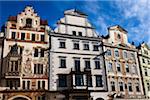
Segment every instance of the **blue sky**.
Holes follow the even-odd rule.
[[[150,45],[150,27],[149,29],[150,23],[150,1],[148,0],[129,0],[103,1],[70,1],[66,0],[68,1],[0,1],[0,26],[2,26],[6,21],[9,15],[16,15],[24,9],[26,5],[32,5],[35,10],[42,19],[47,19],[49,23],[50,27],[54,28],[56,25],[57,20],[58,20],[63,17],[63,13],[65,9],[66,10],[76,8],[88,14],[88,18],[89,20],[93,25],[96,29],[100,35],[107,35],[107,29],[109,26],[116,25],[118,24],[124,28],[128,31],[129,42],[135,41],[136,45],[144,41]]]

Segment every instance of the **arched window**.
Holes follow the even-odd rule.
[[[32,19],[31,18],[27,18],[26,21],[26,27],[31,28],[32,26]]]

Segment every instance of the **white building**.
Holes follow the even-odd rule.
[[[106,99],[107,95],[106,94],[107,89],[105,69],[104,66],[103,56],[97,56],[99,55],[103,52],[101,46],[100,46],[102,39],[103,38],[99,37],[92,25],[88,22],[87,15],[75,9],[71,9],[73,10],[68,10],[64,12],[64,17],[59,20],[57,24],[57,28],[51,34],[51,40],[50,61],[50,74],[49,79],[50,83],[49,90],[52,91],[59,91],[61,95],[62,98],[65,98],[71,100],[76,100],[80,99],[84,100],[88,100],[88,98],[94,100],[103,99],[101,98]],[[57,96],[55,97],[59,97],[61,96]]]

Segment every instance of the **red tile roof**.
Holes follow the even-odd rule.
[[[46,20],[40,20],[40,25],[48,25],[48,21]]]
[[[8,21],[17,21],[17,16],[10,16],[8,19]]]

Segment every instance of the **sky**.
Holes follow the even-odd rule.
[[[88,19],[90,22],[96,29],[99,35],[104,35],[104,36],[108,34],[107,28],[114,25],[119,25],[121,26],[128,31],[128,39],[131,44],[132,41],[135,42],[135,45],[138,45],[144,41],[150,46],[150,0],[107,0],[103,1],[97,0],[99,1],[93,0],[95,1],[85,0],[74,0],[68,1],[70,0],[60,1],[25,1],[21,0],[19,1],[0,1],[0,27],[5,23],[10,15],[15,16],[22,11],[27,5],[31,5],[42,19],[48,20],[49,25],[53,30],[56,26],[56,22],[61,18],[64,17],[64,11],[67,10],[76,8],[77,9],[87,14],[88,15]]]

